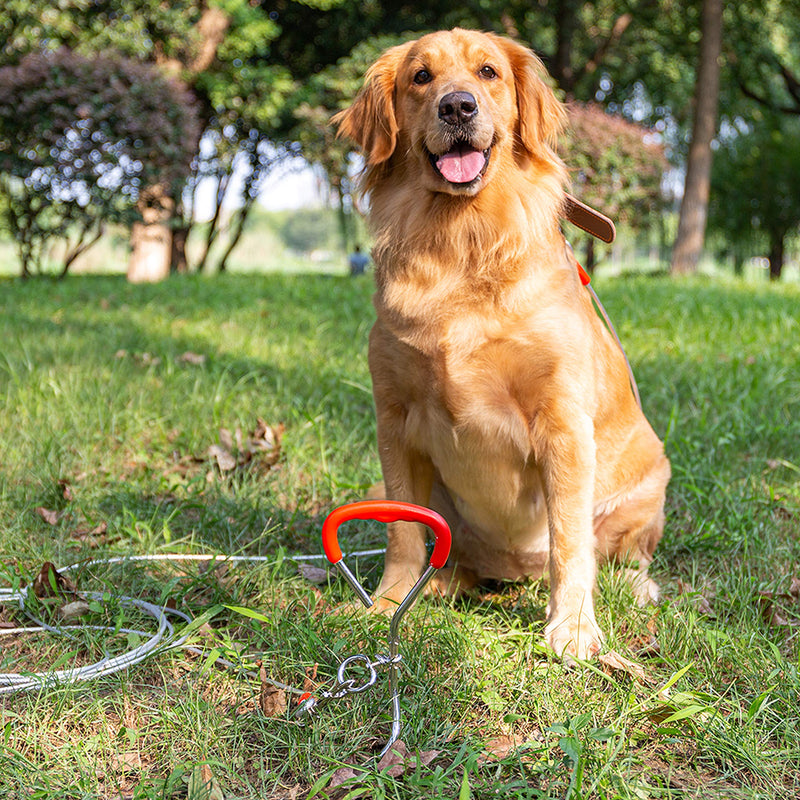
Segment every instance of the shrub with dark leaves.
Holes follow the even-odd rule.
[[[62,48],[58,52],[29,54],[17,65],[0,69],[0,215],[16,242],[24,276],[40,269],[44,244],[54,238],[69,240],[64,268],[69,268],[70,254],[85,247],[107,223],[129,223],[136,219],[140,193],[151,186],[160,186],[167,194],[176,191],[187,175],[200,132],[190,93],[178,82],[167,77],[155,67],[113,54],[86,57]]]

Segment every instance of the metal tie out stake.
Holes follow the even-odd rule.
[[[352,693],[360,693],[374,685],[377,679],[377,668],[387,667],[389,672],[393,719],[390,738],[379,755],[383,756],[399,737],[401,727],[398,676],[401,657],[399,650],[399,626],[403,617],[438,569],[444,566],[449,555],[451,544],[451,533],[446,521],[436,512],[422,506],[396,501],[363,501],[342,506],[331,512],[324,522],[322,530],[322,543],[327,558],[341,573],[367,608],[373,605],[371,598],[345,563],[338,541],[338,528],[345,522],[352,520],[374,520],[387,523],[397,521],[420,522],[430,528],[434,535],[435,542],[428,566],[391,617],[389,636],[389,655],[371,658],[362,654],[353,655],[343,661],[337,671],[337,682],[331,689],[320,692],[318,696],[303,695],[301,704],[295,712],[296,718],[311,713],[322,702]],[[366,677],[362,676],[360,684],[357,677],[347,678],[347,671],[354,667],[366,670]]]

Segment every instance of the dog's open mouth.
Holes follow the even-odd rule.
[[[436,171],[449,183],[459,185],[469,184],[479,179],[484,173],[488,165],[491,152],[491,147],[481,151],[464,142],[458,142],[449,151],[441,155],[429,154],[430,161]]]

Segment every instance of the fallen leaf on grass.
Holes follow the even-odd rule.
[[[65,479],[58,480],[58,485],[61,491],[63,497],[66,501],[70,502],[74,500],[74,495],[70,483]]]
[[[797,601],[800,597],[800,582],[796,583],[797,579],[793,579],[789,591],[785,593],[778,593],[771,591],[760,591],[758,598],[762,616],[766,624],[777,627],[795,627],[800,626],[800,618],[791,606],[797,605]]]
[[[111,754],[110,762],[115,771],[124,773],[129,772],[138,771],[142,769],[143,763],[139,752],[135,751],[125,751],[118,753]]]
[[[275,686],[269,682],[262,662],[259,662],[260,689],[259,698],[259,706],[265,717],[277,717],[285,715],[287,707],[287,703],[285,690]]]
[[[125,349],[120,349],[115,352],[114,359],[121,360],[126,358],[130,355],[136,363],[142,366],[158,366],[161,362],[161,358],[154,356],[148,352],[136,353],[130,353]]]
[[[47,523],[54,526],[59,522],[59,516],[57,511],[40,506],[34,509],[37,514]]]
[[[195,366],[202,366],[207,360],[205,355],[187,351],[177,358],[178,362]]]
[[[143,352],[141,353],[134,353],[133,356],[134,360],[141,366],[151,366],[156,367],[161,364],[161,358],[153,355],[148,352]]]
[[[219,445],[211,445],[208,449],[208,455],[216,461],[217,466],[221,472],[229,472],[235,469],[239,465],[237,460],[230,451]]]
[[[298,571],[301,577],[303,578],[308,582],[317,585],[321,585],[327,583],[329,574],[327,569],[307,564],[301,564],[298,565]]]
[[[108,526],[106,522],[102,522],[93,528],[83,527],[76,528],[70,535],[69,540],[79,542],[90,548],[96,548],[116,540],[107,536]]]
[[[478,763],[481,765],[487,762],[502,760],[519,748],[526,741],[523,737],[516,734],[509,734],[496,737],[485,742],[484,747],[484,752],[479,756]]]
[[[629,675],[643,683],[653,683],[653,679],[648,676],[642,666],[622,656],[615,651],[609,650],[598,655],[598,661],[605,667],[612,672],[623,672]]]
[[[207,455],[216,460],[217,466],[222,473],[229,472],[248,465],[252,462],[263,468],[270,469],[279,461],[281,454],[281,441],[285,426],[281,424],[272,427],[259,417],[255,429],[246,437],[239,427],[232,432],[222,427],[219,432],[219,444],[210,446],[207,451]]]
[[[428,751],[422,751],[418,754],[417,758],[418,762],[421,766],[426,766],[430,764],[441,752],[437,750],[430,750]]]
[[[75,585],[67,578],[59,573],[55,567],[51,562],[44,562],[39,572],[33,582],[33,592],[35,596],[41,599],[45,598],[67,596],[78,599],[75,593]]]
[[[359,776],[359,773],[350,767],[345,766],[338,769],[334,772],[328,785],[332,789],[336,788],[349,781],[350,781]]]
[[[658,639],[658,627],[657,622],[658,612],[656,611],[648,620],[646,624],[647,635],[643,633],[630,642],[630,647],[632,651],[637,657],[644,658],[648,658],[656,656],[660,654],[660,645]]]
[[[0,629],[11,629],[16,627],[16,623],[10,620],[8,616],[9,612],[7,608],[3,605],[0,605]]]
[[[78,622],[84,615],[89,614],[91,610],[88,603],[83,600],[77,600],[67,603],[60,607],[57,611],[58,616],[67,624]]]
[[[270,466],[274,465],[280,457],[281,447],[281,442],[285,427],[282,423],[275,426],[271,426],[263,420],[258,418],[256,427],[253,431],[248,441],[249,446],[255,451],[259,452],[264,459],[268,462]]]
[[[391,747],[383,756],[377,764],[377,768],[392,777],[398,777],[410,770],[416,770],[418,766],[427,766],[439,755],[439,751],[432,750],[419,752],[415,757],[411,755],[405,743],[398,739],[393,743]]]
[[[715,616],[711,605],[707,598],[701,592],[696,590],[687,583],[679,579],[677,583],[678,585],[678,591],[680,595],[686,595],[695,601],[698,612],[704,615]]]
[[[189,777],[189,781],[187,789],[187,800],[225,800],[223,792],[220,785],[216,780],[208,764],[201,764],[194,767]]]
[[[404,742],[398,739],[378,762],[377,768],[392,777],[398,777],[406,771],[409,754],[408,749]]]

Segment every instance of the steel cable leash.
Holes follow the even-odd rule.
[[[29,590],[1,587],[0,592],[0,604],[13,604],[36,625],[24,627],[0,628],[0,637],[47,632],[73,639],[72,630],[101,630],[141,636],[145,641],[127,652],[113,657],[107,654],[98,662],[71,669],[18,673],[0,673],[0,695],[35,690],[55,685],[67,685],[91,680],[125,670],[160,652],[181,648],[202,656],[203,650],[186,644],[190,635],[183,630],[177,631],[168,616],[176,616],[190,626],[193,621],[189,615],[179,610],[127,596],[84,591],[78,593],[82,599],[100,602],[113,598],[126,608],[135,608],[157,622],[157,630],[152,633],[142,630],[98,625],[52,626],[33,616],[25,607]],[[60,575],[82,567],[147,562],[178,562],[187,561],[221,563],[274,562],[275,556],[236,556],[213,554],[187,554],[173,553],[115,557],[77,562],[57,570]],[[290,561],[301,562],[322,559],[325,554],[286,556]],[[303,691],[271,679],[269,684],[300,696]],[[351,556],[368,556],[383,553],[383,548],[353,552]],[[220,657],[215,662],[231,668],[241,669],[239,665]],[[244,669],[241,673],[255,679],[260,676]]]
[[[434,533],[435,542],[428,566],[392,615],[389,633],[389,656],[379,655],[371,658],[363,654],[352,655],[342,662],[337,671],[337,679],[333,687],[314,696],[308,693],[301,697],[301,703],[294,715],[299,718],[312,714],[323,702],[363,692],[377,683],[377,669],[388,668],[392,709],[392,725],[390,737],[378,756],[379,760],[387,752],[399,737],[401,728],[401,717],[399,687],[399,667],[401,663],[399,629],[401,620],[436,572],[446,564],[451,545],[451,532],[444,518],[436,512],[422,506],[395,501],[361,501],[336,508],[325,520],[322,531],[322,543],[326,556],[347,581],[367,608],[373,605],[371,598],[345,563],[338,542],[338,529],[344,522],[352,520],[374,520],[387,523],[398,521],[421,522]],[[347,677],[347,672],[357,663],[367,670],[366,678]]]
[[[345,659],[337,669],[337,681],[332,688],[313,696],[272,680],[270,684],[300,695],[301,702],[294,717],[309,715],[327,701],[366,691],[377,683],[378,670],[388,668],[393,718],[390,738],[378,757],[382,757],[399,737],[401,726],[399,687],[399,666],[401,662],[399,628],[401,620],[436,572],[445,565],[451,548],[451,532],[445,520],[437,513],[425,507],[394,501],[364,501],[339,507],[330,513],[323,525],[322,538],[325,555],[349,583],[366,607],[372,607],[373,601],[344,562],[337,535],[339,526],[349,520],[374,520],[382,522],[406,521],[423,523],[434,533],[435,543],[428,566],[391,617],[389,636],[389,655],[378,655],[371,658],[363,654],[356,654]],[[199,654],[200,650],[186,645],[189,634],[175,630],[167,615],[175,615],[190,624],[192,619],[183,612],[130,597],[113,595],[123,606],[135,608],[154,619],[158,629],[152,634],[128,628],[114,629],[108,626],[79,626],[84,628],[136,634],[146,638],[145,643],[126,653],[113,657],[108,654],[98,662],[79,668],[22,674],[0,673],[0,695],[86,681],[125,670],[157,652],[183,647]],[[209,561],[213,563],[233,563],[274,560],[268,557],[170,554],[98,559],[73,564],[59,571],[68,572],[89,565],[152,561]],[[29,613],[25,606],[28,590],[0,589],[0,602],[16,602],[20,610],[36,623],[36,627],[4,629],[0,634],[14,634],[46,631],[74,638],[61,627],[50,626]],[[106,593],[80,592],[81,597],[98,602],[107,599]],[[372,555],[384,551],[368,549],[350,555]],[[359,667],[366,670],[366,676],[346,675]],[[295,561],[312,560],[318,556],[292,556]],[[237,666],[222,659],[217,659],[229,666]]]

